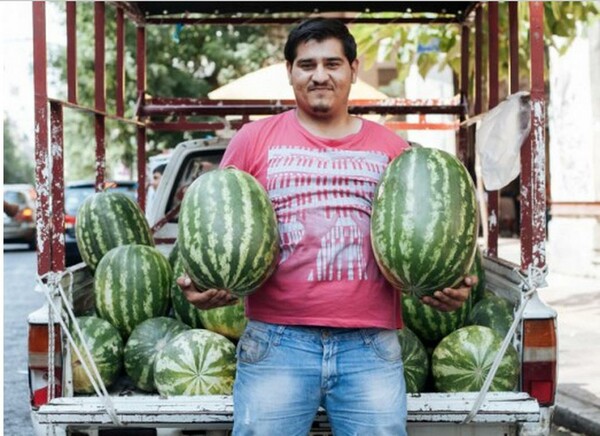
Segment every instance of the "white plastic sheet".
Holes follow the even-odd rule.
[[[476,148],[479,156],[483,181],[487,191],[498,190],[507,185],[519,175],[520,169],[520,147],[529,133],[531,125],[530,118],[530,105],[529,92],[518,92],[510,96],[491,110],[484,116],[477,129],[476,136]]]

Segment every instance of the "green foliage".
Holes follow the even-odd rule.
[[[14,134],[14,127],[7,116],[5,115],[3,126],[4,156],[4,183],[8,184],[19,183],[34,183],[34,171],[32,163],[33,159],[28,158],[19,146]]]
[[[259,26],[185,26],[177,32],[175,26],[160,26],[152,25],[146,27],[147,61],[147,95],[159,97],[182,97],[203,98],[212,90],[232,80],[257,69],[283,60],[283,48],[285,33],[277,29]],[[92,115],[66,110],[65,118],[66,179],[94,178],[95,170],[95,150],[94,119]],[[94,7],[93,2],[77,2],[77,45],[78,103],[83,106],[94,107]],[[113,170],[113,165],[120,162],[127,167],[135,170],[136,150],[135,128],[116,121],[106,120],[106,151],[107,175]],[[134,117],[137,96],[136,83],[136,28],[128,19],[125,25],[125,117]],[[115,113],[116,69],[116,9],[107,4],[106,13],[106,97],[108,113]],[[191,138],[193,134],[153,132],[149,130],[147,138],[147,155],[152,156],[164,149],[173,147],[182,140]],[[51,62],[59,72],[60,84],[66,84],[66,52],[51,52]],[[67,95],[64,87],[62,98]],[[64,10],[64,4],[57,5]]]
[[[397,79],[400,83],[407,77],[411,65],[416,64],[423,78],[433,68],[443,68],[448,64],[457,76],[460,71],[460,27],[453,24],[427,25],[376,25],[362,24],[352,26],[352,32],[356,38],[359,50],[364,57],[367,69],[371,67],[378,58],[394,61],[397,65],[398,75]],[[600,17],[600,6],[595,2],[563,1],[544,2],[544,37],[547,46],[554,47],[561,53],[565,52],[579,31],[578,24],[585,24]],[[519,60],[520,74],[527,80],[529,68],[529,41],[528,2],[518,2],[519,20]],[[508,37],[503,36],[508,34],[508,5],[504,1],[499,8],[499,25],[500,29],[499,48],[500,65],[499,70],[500,80],[508,80]],[[474,25],[471,25],[471,50],[475,44]],[[486,13],[484,14],[483,38],[487,41]],[[482,46],[484,59],[487,59],[487,42]],[[439,49],[428,51],[427,47],[439,44]],[[385,17],[387,14],[370,14],[375,17]],[[472,78],[474,65],[470,65]]]

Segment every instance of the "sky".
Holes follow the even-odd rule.
[[[0,3],[0,61],[2,68],[0,75],[1,90],[0,107],[3,119],[6,115],[17,129],[17,139],[22,140],[22,144],[28,154],[33,158],[33,127],[34,123],[33,96],[32,55],[33,50],[32,29],[32,3],[28,1],[9,1]],[[47,42],[49,49],[66,45],[65,29],[60,24],[61,18],[55,5],[48,1],[46,10],[47,20]]]

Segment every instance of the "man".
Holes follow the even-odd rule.
[[[348,97],[351,85],[357,78],[356,42],[343,23],[329,19],[311,19],[301,24],[290,33],[285,49],[289,80],[294,90],[297,106],[295,110],[245,125],[230,142],[221,165],[232,165],[253,175],[267,190],[277,215],[281,240],[281,259],[275,272],[265,285],[246,299],[246,309],[250,322],[238,345],[238,367],[234,389],[234,435],[307,435],[319,406],[324,406],[335,435],[406,435],[406,398],[401,352],[395,331],[402,326],[400,296],[383,278],[374,260],[369,237],[371,205],[375,188],[386,165],[408,147],[405,141],[382,126],[348,114]],[[234,303],[236,299],[225,290],[209,290],[199,293],[187,278],[177,280],[187,299],[202,310]],[[424,302],[442,310],[455,310],[465,301],[476,278],[468,277],[462,287],[437,292],[435,298],[425,298]]]
[[[147,190],[146,207],[146,215],[150,214],[150,207],[154,199],[158,187],[163,174],[167,164],[159,164],[153,169],[152,174],[152,178],[149,185]]]

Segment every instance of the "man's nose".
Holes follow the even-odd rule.
[[[317,65],[313,74],[312,79],[314,82],[321,83],[326,82],[329,78],[329,76],[324,66],[322,65]]]

